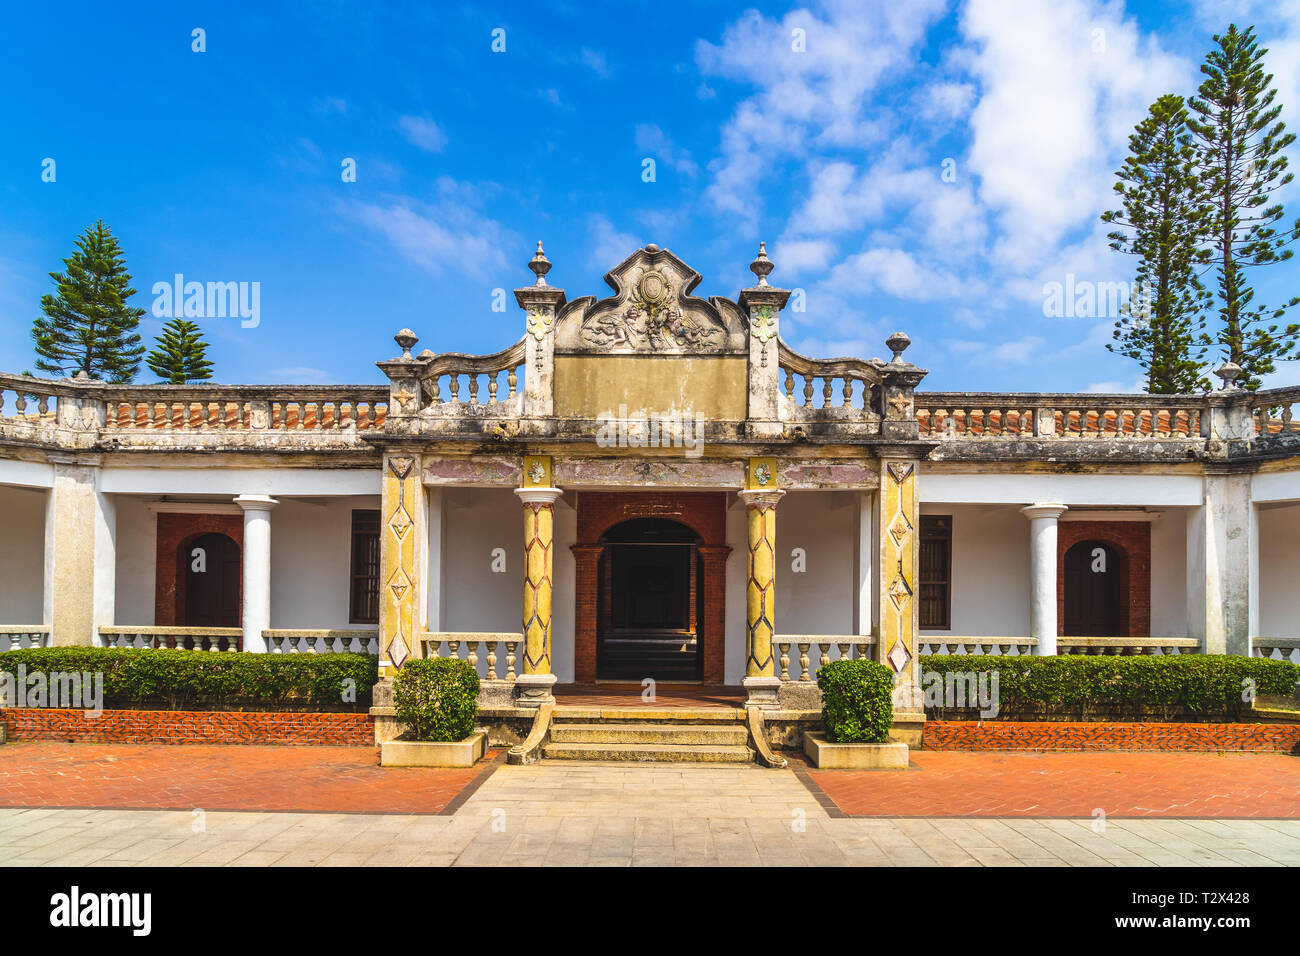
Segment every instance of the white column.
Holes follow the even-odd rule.
[[[1249,655],[1258,627],[1258,514],[1251,497],[1250,474],[1206,469],[1204,505],[1190,511],[1188,520],[1187,567],[1188,635],[1201,640],[1203,653]]]
[[[857,541],[856,556],[857,590],[855,597],[855,633],[860,636],[871,635],[873,631],[875,589],[873,583],[873,566],[875,562],[878,544],[875,532],[875,491],[865,491],[858,493],[856,537]],[[870,657],[869,649],[861,656]]]
[[[1031,561],[1030,584],[1030,636],[1037,640],[1036,654],[1053,657],[1057,651],[1057,567],[1058,519],[1068,508],[1059,502],[1034,503],[1020,510],[1030,521],[1030,543]]]
[[[50,627],[52,645],[94,645],[99,626],[114,624],[116,545],[116,513],[114,500],[100,490],[101,472],[98,456],[78,456],[59,453],[49,455],[55,478],[47,494],[45,516],[43,622]]]
[[[265,495],[240,495],[233,500],[244,510],[244,536],[242,562],[242,623],[243,651],[248,652],[266,652],[266,643],[261,631],[270,627],[270,586],[271,564],[270,539],[270,512],[279,502]]]

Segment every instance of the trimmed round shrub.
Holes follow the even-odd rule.
[[[822,717],[828,741],[834,743],[882,743],[887,741],[892,722],[893,675],[889,668],[878,662],[862,659],[832,661],[818,669],[817,683],[822,693],[823,704]]]
[[[477,715],[477,697],[480,685],[477,671],[466,661],[453,658],[426,658],[407,661],[394,679],[393,695],[396,718],[407,726],[410,738],[419,741],[453,742],[463,740],[473,732]]]

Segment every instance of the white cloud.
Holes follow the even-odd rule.
[[[580,57],[583,64],[603,78],[608,76],[610,72],[605,52],[584,47],[580,52]]]
[[[440,152],[446,145],[447,137],[434,121],[426,116],[403,115],[398,122],[398,128],[401,133],[411,144],[424,151],[433,153]]]
[[[620,263],[641,246],[642,242],[630,233],[621,232],[603,215],[595,214],[588,217],[588,226],[592,241],[592,250],[589,260],[590,264],[604,273]]]
[[[699,166],[692,160],[690,152],[676,145],[673,141],[659,126],[652,124],[641,124],[636,127],[635,138],[637,149],[654,156],[671,168],[691,178],[696,178],[699,174]]]

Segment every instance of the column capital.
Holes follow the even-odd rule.
[[[773,489],[742,489],[737,493],[747,508],[755,508],[770,509],[775,508],[780,499],[787,493],[783,490]]]
[[[245,512],[254,511],[269,511],[279,504],[278,500],[265,495],[240,495],[233,499],[234,503],[240,506]]]
[[[553,504],[563,493],[562,489],[555,487],[528,487],[514,489],[514,492],[524,504]]]
[[[1044,518],[1057,519],[1068,510],[1067,506],[1058,502],[1047,502],[1043,503],[1036,503],[1020,508],[1021,512],[1031,521]]]

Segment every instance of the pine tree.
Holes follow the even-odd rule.
[[[1223,36],[1214,36],[1215,45],[1200,68],[1205,78],[1189,105],[1192,114],[1187,122],[1194,136],[1200,177],[1211,203],[1209,250],[1217,274],[1221,324],[1214,339],[1205,336],[1204,343],[1222,345],[1225,359],[1242,367],[1241,385],[1258,389],[1261,377],[1275,370],[1275,361],[1294,357],[1300,324],[1278,325],[1286,310],[1300,301],[1295,298],[1275,309],[1254,303],[1254,290],[1246,279],[1245,268],[1286,261],[1293,252],[1283,247],[1300,235],[1300,221],[1278,233],[1273,225],[1283,219],[1283,205],[1270,202],[1273,193],[1293,180],[1283,151],[1296,139],[1278,119],[1282,106],[1274,103],[1273,76],[1264,72],[1263,61],[1266,50],[1259,49],[1252,28],[1239,32],[1234,23]]]
[[[1129,300],[1116,324],[1109,350],[1137,361],[1146,374],[1146,390],[1151,393],[1176,393],[1197,391],[1210,387],[1204,374],[1203,311],[1209,295],[1198,280],[1198,264],[1208,257],[1201,249],[1209,211],[1195,167],[1195,156],[1187,126],[1187,112],[1181,97],[1166,94],[1158,99],[1130,137],[1130,154],[1117,174],[1115,188],[1124,208],[1103,213],[1103,222],[1123,227],[1108,234],[1111,249],[1137,257],[1136,280]]]
[[[178,318],[165,323],[162,334],[155,339],[159,346],[151,351],[146,359],[147,366],[167,384],[178,384],[211,379],[212,363],[205,358],[208,343],[202,340],[201,332],[197,324]]]
[[[38,358],[36,365],[41,371],[70,376],[83,371],[88,377],[116,383],[131,382],[139,367],[144,348],[136,328],[145,309],[128,307],[127,300],[138,291],[131,287],[123,253],[110,229],[100,220],[76,239],[77,250],[64,261],[66,273],[50,272],[58,295],[45,294],[40,301],[44,316],[36,318],[32,331]]]

